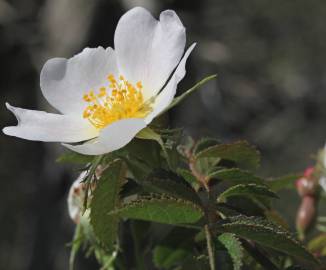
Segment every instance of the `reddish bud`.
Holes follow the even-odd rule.
[[[303,178],[299,178],[296,182],[296,188],[298,193],[301,197],[308,196],[314,196],[317,188],[317,186],[314,180],[311,178],[301,177]]]
[[[316,214],[316,201],[314,197],[309,196],[305,196],[301,202],[301,204],[297,212],[296,222],[296,226],[300,237],[302,239],[304,238],[304,234],[314,221]]]
[[[312,176],[314,172],[314,167],[310,166],[311,167],[307,167],[304,172],[303,176],[307,178],[313,177]]]

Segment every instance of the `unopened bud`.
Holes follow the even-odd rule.
[[[302,200],[299,208],[297,214],[296,221],[296,225],[299,236],[302,240],[304,238],[304,234],[307,230],[313,223],[315,219],[316,213],[316,201],[314,197],[310,196],[304,196]]]
[[[68,209],[70,218],[77,224],[79,224],[83,211],[83,207],[86,191],[86,187],[84,183],[81,181],[85,178],[86,174],[86,171],[81,173],[79,177],[74,181],[69,191],[68,198],[67,203],[68,201]]]
[[[313,176],[314,171],[314,167],[310,166],[311,167],[307,167],[304,172],[303,176],[307,178],[309,178]]]
[[[301,197],[308,196],[314,196],[316,191],[317,186],[314,180],[310,178],[302,177],[303,178],[299,178],[296,182],[296,188],[298,193]]]
[[[308,167],[305,171],[303,175],[303,177],[299,178],[296,182],[296,188],[298,192],[298,193],[301,197],[308,196],[314,196],[316,192],[317,186],[318,186],[315,180],[313,175],[314,171],[314,168],[312,167]]]

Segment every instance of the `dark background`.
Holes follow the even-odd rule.
[[[187,29],[188,43],[198,41],[197,46],[189,61],[186,79],[180,84],[179,93],[203,77],[218,72],[218,80],[210,83],[170,113],[173,126],[184,126],[187,133],[196,137],[212,135],[228,141],[242,138],[256,144],[263,154],[262,168],[259,173],[264,176],[275,176],[290,172],[301,171],[309,164],[313,163],[312,155],[325,143],[326,131],[326,2],[322,0],[305,1],[263,0],[236,1],[222,0],[179,1],[175,0],[156,1],[152,0],[135,1],[73,0],[26,0],[8,1],[0,0],[0,122],[2,127],[14,124],[15,119],[10,112],[5,110],[4,102],[8,101],[14,105],[31,109],[52,110],[41,96],[39,85],[39,72],[45,60],[54,57],[70,57],[87,46],[113,46],[113,33],[119,17],[132,6],[141,5],[149,9],[157,17],[160,11],[169,8],[176,10]],[[66,205],[67,191],[77,172],[54,161],[64,149],[58,144],[46,144],[21,140],[0,135],[0,269],[19,270],[59,270],[68,268],[69,249],[64,245],[71,240],[74,226],[68,217]],[[295,193],[284,193],[281,211],[292,224],[298,199]],[[95,269],[93,261],[80,258],[76,269]]]

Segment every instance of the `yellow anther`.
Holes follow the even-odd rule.
[[[99,92],[95,95],[93,90],[91,90],[83,96],[83,100],[90,104],[86,107],[83,113],[83,117],[87,119],[95,128],[101,129],[112,123],[121,119],[130,118],[145,118],[152,110],[152,101],[144,102],[144,98],[142,92],[143,85],[140,81],[136,83],[136,87],[127,81],[121,74],[117,81],[114,76],[111,74],[106,77],[110,81],[109,87],[112,91],[108,93],[106,88],[104,87],[99,88]]]
[[[136,84],[137,88],[142,89],[142,87],[143,87],[141,82],[139,80]]]
[[[89,102],[92,100],[90,98],[86,93],[83,97],[84,101]]]

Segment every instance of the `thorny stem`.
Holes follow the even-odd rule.
[[[209,228],[210,224],[214,224],[217,218],[214,208],[211,204],[210,191],[209,185],[208,185],[206,176],[199,172],[196,166],[196,160],[192,153],[192,149],[185,151],[185,153],[189,161],[189,167],[192,173],[196,178],[200,184],[204,187],[207,193],[208,197],[208,203],[206,207],[206,213],[208,224],[205,225],[204,228],[206,238],[208,255],[209,259],[210,270],[216,270],[215,255],[215,251],[214,244],[212,241],[212,232]]]
[[[185,153],[189,161],[189,169],[190,169],[192,173],[203,187],[204,187],[207,192],[211,191],[210,190],[206,180],[206,176],[201,174],[198,170],[196,166],[196,160],[191,151],[191,149],[186,151],[185,152]]]
[[[211,233],[209,229],[208,225],[205,225],[204,230],[205,230],[205,234],[207,243],[207,248],[209,259],[210,269],[212,270],[216,270],[215,265],[214,246],[213,246]]]

